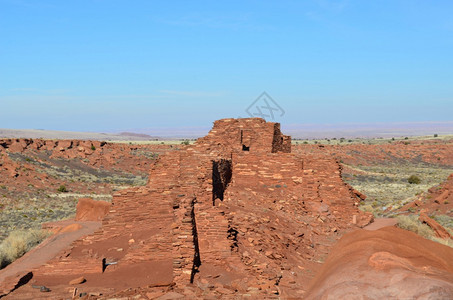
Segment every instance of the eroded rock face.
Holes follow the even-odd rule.
[[[453,210],[453,173],[447,179],[447,180],[438,186],[429,189],[428,193],[422,197],[423,203],[424,201],[423,209],[428,212],[436,211],[447,214]]]
[[[111,203],[103,201],[96,201],[90,198],[81,198],[78,202],[76,209],[76,214],[75,221],[101,221],[110,210]]]
[[[425,239],[411,232],[393,227],[386,227],[375,231],[360,230],[345,235],[332,250],[327,260],[313,281],[305,299],[451,299],[453,295],[453,249],[449,247]]]
[[[342,232],[368,224],[373,216],[358,210],[357,206],[360,199],[356,191],[342,181],[340,163],[326,154],[291,154],[290,137],[281,135],[279,124],[253,118],[249,119],[227,119],[216,121],[210,133],[195,144],[160,156],[151,168],[147,186],[124,190],[114,195],[113,204],[99,231],[74,243],[71,249],[34,272],[36,284],[49,286],[55,295],[64,295],[64,285],[75,277],[84,276],[91,291],[108,290],[110,294],[130,287],[145,292],[151,286],[167,286],[187,296],[198,297],[229,295],[242,295],[258,297],[276,296],[302,298],[309,280],[332,245]],[[73,145],[71,149],[77,150],[80,145]]]

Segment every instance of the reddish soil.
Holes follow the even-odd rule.
[[[370,224],[364,227],[363,229],[372,231],[380,229],[385,227],[392,226],[396,226],[397,224],[397,219],[393,218],[376,218],[373,223]]]
[[[378,144],[374,145],[362,144],[328,145],[298,145],[294,146],[294,152],[307,154],[312,153],[326,153],[349,165],[359,165],[382,164],[408,162],[421,163],[448,166],[453,166],[453,140],[439,141],[421,141],[412,141],[407,145],[403,142],[394,142],[387,144]]]

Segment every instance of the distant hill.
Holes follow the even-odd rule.
[[[144,134],[138,134],[129,132],[113,133],[80,132],[64,131],[49,130],[33,129],[0,129],[0,138],[28,138],[59,139],[66,139],[89,140],[114,141],[131,141],[140,140],[144,141],[157,140],[161,140],[161,138]]]
[[[159,137],[153,136],[147,134],[141,133],[126,132],[122,132],[118,135],[129,137],[136,137],[146,139],[155,139],[155,140],[159,139]]]

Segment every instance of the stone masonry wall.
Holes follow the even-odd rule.
[[[225,119],[216,121],[210,133],[196,143],[162,156],[152,166],[147,186],[121,191],[114,196],[113,204],[99,231],[74,243],[68,253],[53,260],[36,272],[41,275],[99,273],[121,274],[122,270],[137,268],[145,263],[151,265],[159,263],[166,266],[162,272],[172,274],[172,282],[179,286],[187,285],[201,278],[212,279],[211,272],[223,272],[230,283],[235,282],[240,290],[244,284],[257,284],[274,294],[285,293],[278,286],[282,280],[281,270],[288,270],[286,290],[297,291],[293,278],[301,269],[296,267],[305,264],[307,259],[299,251],[307,251],[313,243],[311,229],[313,220],[323,219],[320,226],[330,234],[332,227],[345,228],[352,225],[353,215],[361,215],[355,204],[357,199],[350,187],[341,180],[339,163],[329,157],[291,154],[291,138],[281,134],[279,124],[254,118],[250,119]],[[90,268],[81,268],[86,261],[90,261]],[[156,284],[155,279],[150,278],[146,285]],[[105,262],[116,264],[102,268]]]

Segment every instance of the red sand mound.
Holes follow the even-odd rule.
[[[75,221],[101,221],[104,217],[109,211],[110,207],[110,203],[103,201],[96,201],[90,198],[80,198],[76,208],[76,214]]]
[[[327,260],[312,282],[305,299],[445,299],[453,299],[453,249],[425,239],[411,232],[392,227],[386,227],[376,231],[359,230],[345,235],[332,250]]]

